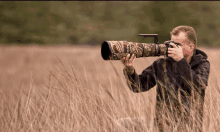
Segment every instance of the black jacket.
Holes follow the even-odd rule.
[[[207,59],[207,55],[201,50],[195,49],[190,63],[187,62],[184,58],[177,62],[170,57],[166,58],[160,58],[153,62],[150,66],[143,70],[143,72],[138,76],[136,72],[132,75],[128,75],[125,68],[123,71],[125,76],[127,80],[127,83],[130,89],[134,92],[142,92],[147,91],[153,87],[157,84],[157,93],[156,100],[157,98],[156,105],[156,114],[158,117],[157,113],[162,113],[163,103],[172,113],[174,109],[171,105],[172,103],[174,107],[183,107],[185,111],[189,113],[192,108],[196,108],[199,112],[199,116],[202,117],[204,100],[205,94],[205,89],[208,84],[207,84],[210,71],[210,64]],[[195,100],[199,100],[199,106],[194,106],[193,103]],[[183,104],[182,106],[179,104]]]

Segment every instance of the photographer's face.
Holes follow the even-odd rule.
[[[193,53],[194,45],[191,41],[190,42],[186,36],[186,33],[184,32],[180,32],[179,34],[175,36],[176,35],[172,35],[171,37],[171,41],[172,40],[175,42],[180,43],[180,46],[182,46],[182,50],[184,57],[184,58],[188,58],[187,57],[192,55]]]

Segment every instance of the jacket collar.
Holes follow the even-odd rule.
[[[208,56],[207,55],[206,53],[201,50],[197,49],[195,49],[193,55],[189,64],[192,66],[190,67],[192,67],[201,63],[205,61],[207,61]]]

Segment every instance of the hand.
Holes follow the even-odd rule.
[[[183,58],[184,58],[182,50],[182,47],[180,46],[177,47],[174,43],[170,43],[171,46],[172,44],[173,48],[168,48],[168,56],[173,58],[175,61],[179,61]]]
[[[125,59],[125,57],[121,58],[123,59],[121,60],[124,65],[125,65],[127,73],[131,75],[132,74],[134,73],[134,64],[133,63],[136,58],[136,56],[134,56],[134,53],[130,59],[129,60],[130,54],[128,54]]]
[[[133,63],[136,58],[137,57],[133,55],[135,54],[132,55],[130,59],[129,60],[130,54],[128,54],[125,59],[125,57],[122,58],[122,63],[126,66],[134,66]]]

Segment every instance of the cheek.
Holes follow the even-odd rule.
[[[184,47],[182,50],[183,54],[186,54],[186,51]]]
[[[187,54],[190,53],[190,48],[186,47],[182,47],[182,50],[183,54]]]

